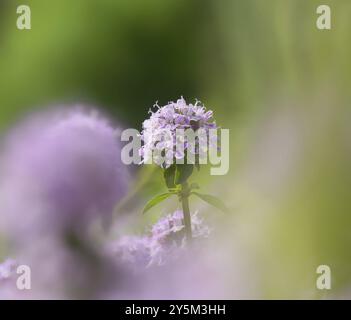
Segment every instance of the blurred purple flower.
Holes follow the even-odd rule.
[[[112,254],[125,264],[129,265],[135,270],[141,269],[147,267],[150,262],[150,250],[152,239],[146,236],[123,236],[117,241],[112,242],[108,245],[107,250],[108,252],[112,252]]]
[[[121,162],[119,141],[117,133],[107,121],[95,112],[80,107],[76,108],[43,113],[33,116],[11,131],[2,144],[0,166],[0,226],[13,242],[16,258],[32,268],[35,279],[35,288],[27,292],[18,292],[12,278],[1,284],[2,297],[15,297],[21,299],[32,298],[93,297],[106,282],[105,271],[110,269],[110,263],[100,253],[100,248],[96,245],[93,233],[89,233],[91,222],[97,218],[107,219],[111,216],[114,206],[126,192],[128,175],[125,168]],[[9,262],[0,268],[2,277],[8,275]]]
[[[186,249],[186,240],[184,232],[183,217],[183,212],[178,210],[162,218],[152,227],[149,234],[144,236],[125,236],[109,245],[109,250],[111,250],[115,256],[128,265],[132,266],[134,270],[142,270],[146,267],[155,266],[160,266],[166,264],[179,258]],[[210,231],[209,227],[203,223],[203,219],[199,217],[198,212],[192,213],[192,220],[193,238],[208,238]]]
[[[4,262],[0,264],[0,281],[8,279],[13,276],[17,263],[14,259],[9,258],[4,261]]]
[[[78,228],[81,233],[87,224],[93,217],[110,215],[115,205],[125,193],[127,180],[126,171],[120,160],[120,148],[115,130],[95,112],[76,108],[75,109],[37,115],[25,122],[13,131],[4,142],[4,147],[1,154],[0,177],[0,190],[1,210],[7,226],[19,236],[36,232],[71,231]]]
[[[8,258],[6,260],[1,263],[0,264],[0,300],[7,299],[20,299],[20,292],[16,287],[16,268],[18,264],[14,259]]]

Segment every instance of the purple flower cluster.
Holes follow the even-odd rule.
[[[152,227],[148,235],[142,236],[125,236],[115,242],[110,246],[115,256],[125,263],[132,266],[136,271],[151,266],[160,266],[168,263],[178,258],[186,248],[186,239],[184,233],[183,212],[178,210],[162,218]],[[209,227],[203,223],[203,219],[199,216],[198,212],[192,213],[192,226],[194,238],[208,238],[210,231]]]
[[[156,164],[167,168],[173,163],[175,159],[183,159],[187,151],[197,156],[201,151],[199,145],[198,140],[193,142],[186,138],[180,131],[190,129],[196,132],[200,129],[203,134],[203,139],[207,140],[210,128],[215,130],[217,127],[213,117],[213,112],[208,110],[198,101],[194,104],[187,104],[185,99],[181,98],[162,107],[155,105],[158,108],[156,112],[149,111],[151,117],[143,122],[143,129],[141,135],[142,140],[144,144],[140,150],[140,154],[143,158],[143,164],[153,160]],[[202,148],[207,149],[207,141]],[[177,145],[183,146],[179,149]]]

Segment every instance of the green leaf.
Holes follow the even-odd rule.
[[[230,212],[229,211],[229,210],[223,202],[218,198],[214,196],[206,194],[202,194],[197,192],[190,193],[196,195],[204,201],[222,211],[226,213]]]
[[[176,164],[175,180],[175,184],[182,184],[186,182],[187,180],[191,175],[193,171],[194,165],[192,164],[178,164],[177,166]]]
[[[166,184],[169,189],[175,188],[175,179],[176,165],[171,165],[171,166],[164,170],[164,177]]]
[[[150,200],[148,201],[143,210],[143,214],[145,213],[153,207],[159,203],[163,201],[175,193],[171,193],[169,192],[167,193],[161,194],[156,196]]]

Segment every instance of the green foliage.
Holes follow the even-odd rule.
[[[150,200],[148,201],[143,210],[143,214],[150,210],[153,207],[163,201],[170,197],[170,196],[175,194],[176,193],[169,192],[167,193],[161,194],[156,196]]]
[[[165,182],[169,190],[177,190],[180,188],[179,186],[187,182],[193,171],[194,165],[190,164],[179,164],[175,165],[175,164],[168,167],[170,168],[164,169],[164,170],[163,174]]]
[[[175,179],[175,183],[176,185],[180,184],[184,184],[188,179],[191,175],[193,171],[194,165],[192,164],[180,164],[176,165]]]
[[[169,168],[165,169],[164,170],[164,177],[166,184],[169,189],[175,188],[176,186],[175,181],[175,177],[176,167],[175,165],[171,165]]]

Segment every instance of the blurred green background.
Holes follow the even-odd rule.
[[[197,177],[208,191],[221,196],[233,210],[230,223],[222,223],[229,241],[239,243],[239,248],[252,257],[258,290],[252,297],[267,298],[300,298],[343,297],[351,288],[351,220],[350,171],[351,149],[351,89],[351,2],[347,0],[155,0],[32,0],[0,0],[0,128],[2,135],[21,117],[35,110],[49,106],[81,102],[99,106],[125,127],[140,128],[149,108],[157,101],[161,104],[182,96],[191,100],[198,98],[214,111],[218,123],[224,128],[230,128],[231,149],[230,172],[225,176],[209,176],[205,169]],[[137,210],[148,196],[163,187],[159,183],[159,173],[153,173],[149,167],[138,172],[146,182],[138,196],[141,200],[127,210]],[[332,289],[326,293],[315,289],[316,269],[319,264],[328,264],[332,271]],[[332,12],[332,29],[324,32],[316,28],[316,8],[322,4],[330,5]],[[32,14],[32,29],[20,31],[16,27],[16,7],[21,4],[29,4]]]

